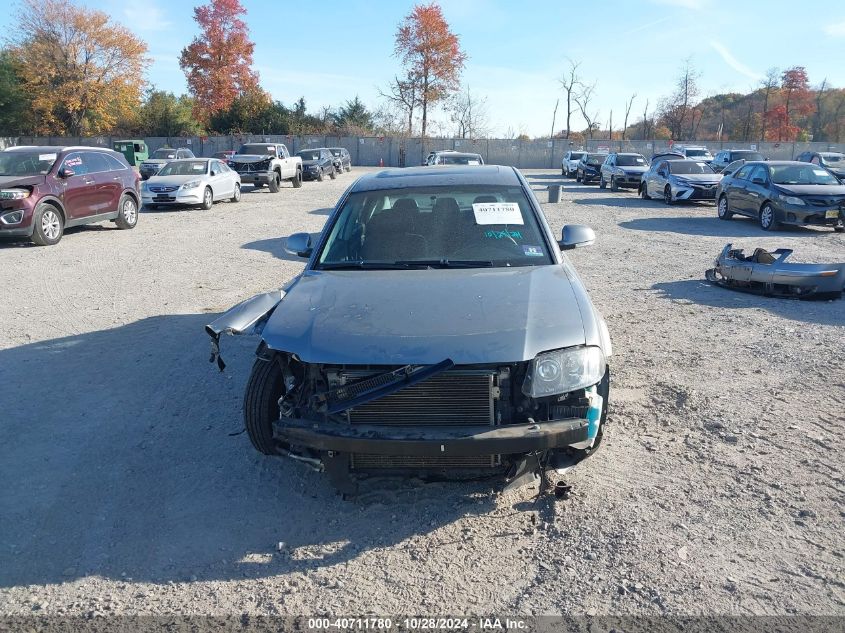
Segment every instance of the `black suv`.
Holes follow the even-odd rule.
[[[840,180],[845,179],[845,154],[834,152],[805,152],[796,157],[795,161],[807,162],[824,167],[834,174]]]
[[[338,172],[344,171],[348,172],[351,171],[351,157],[349,152],[346,148],[338,147],[332,147],[328,149],[334,158],[335,166]]]
[[[302,172],[304,180],[314,180],[323,181],[326,174],[332,179],[335,179],[337,171],[332,153],[326,148],[316,148],[312,149],[302,150],[296,153],[301,159],[303,168]]]
[[[637,153],[611,153],[601,166],[599,187],[604,189],[609,182],[611,191],[616,191],[621,187],[639,189],[642,176],[648,169],[648,164],[643,156]]]
[[[759,152],[752,150],[744,150],[731,149],[718,151],[710,165],[713,170],[718,173],[722,172],[730,163],[740,160],[749,161],[763,161],[766,159]]]

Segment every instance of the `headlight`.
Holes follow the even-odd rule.
[[[804,200],[798,197],[792,196],[782,196],[781,199],[785,202],[789,204],[803,206],[806,204]]]
[[[191,189],[199,187],[201,184],[201,180],[197,179],[197,180],[188,181],[181,186],[181,189]]]
[[[535,398],[556,394],[565,393],[590,386],[599,382],[604,374],[606,362],[602,350],[597,347],[576,347],[539,354],[532,360],[525,378],[522,390],[525,395]]]
[[[6,189],[0,190],[0,199],[9,200],[25,199],[30,196],[30,191],[25,189],[19,189],[16,188],[12,189]]]

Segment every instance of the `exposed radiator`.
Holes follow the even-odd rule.
[[[452,370],[443,373],[384,397],[349,410],[349,419],[352,424],[378,424],[402,426],[488,426],[494,424],[494,393],[496,388],[494,384],[495,373],[491,371]],[[372,371],[346,371],[341,375],[347,383],[373,375]]]

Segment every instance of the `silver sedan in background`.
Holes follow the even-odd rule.
[[[153,209],[163,206],[188,205],[198,205],[205,209],[210,209],[215,201],[228,200],[239,202],[241,195],[241,183],[239,174],[217,159],[194,159],[176,160],[169,162],[154,176],[142,183],[141,194],[143,204],[147,207]]]

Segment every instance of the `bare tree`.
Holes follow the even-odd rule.
[[[699,94],[698,79],[700,74],[693,66],[691,60],[687,58],[676,81],[676,86],[674,91],[670,96],[663,99],[660,105],[661,114],[668,127],[673,138],[679,140],[684,140],[686,129],[685,125],[693,103]]]
[[[488,135],[490,131],[487,103],[487,97],[478,97],[472,94],[468,85],[466,88],[452,97],[447,107],[451,121],[457,125],[456,136],[460,138],[480,138]]]
[[[627,128],[630,111],[631,111],[633,102],[637,95],[635,92],[630,98],[626,105],[624,121],[623,125],[622,138],[623,141],[626,140]]]
[[[815,98],[816,104],[816,111],[812,127],[813,140],[818,140],[821,134],[823,115],[824,103],[823,98],[827,88],[827,79],[825,78],[817,89]]]
[[[613,112],[611,108],[609,115],[608,128],[608,139],[612,141],[613,121]]]
[[[598,110],[590,111],[590,103],[594,95],[596,84],[594,83],[590,86],[582,85],[577,94],[572,97],[578,107],[581,114],[587,124],[589,138],[592,139],[594,130],[596,126],[596,122],[600,116]]]
[[[642,138],[646,139],[650,138],[650,126],[648,116],[649,101],[647,98],[645,105],[643,113],[642,126]]]
[[[780,72],[778,68],[773,67],[768,69],[761,83],[764,93],[764,100],[761,121],[761,134],[760,141],[764,143],[766,132],[766,116],[768,111],[769,101],[772,93],[779,86],[780,80]]]
[[[397,105],[405,114],[407,122],[407,135],[411,136],[413,132],[413,117],[415,108],[419,105],[420,101],[419,96],[418,83],[414,77],[412,72],[409,72],[405,79],[400,79],[397,75],[389,85],[387,94],[380,90],[380,95]]]
[[[571,128],[571,116],[573,109],[572,104],[582,84],[577,72],[581,62],[576,62],[568,58],[569,67],[562,77],[559,81],[563,90],[566,95],[566,138],[570,138]]]

